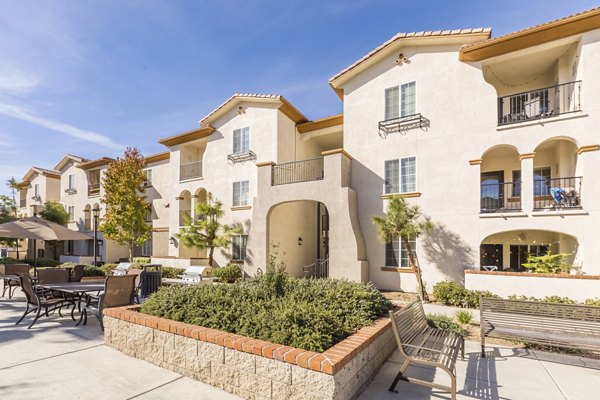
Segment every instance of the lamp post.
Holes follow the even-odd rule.
[[[94,223],[93,221],[94,231],[94,241],[93,248],[94,266],[97,266],[98,240],[98,220],[100,213],[100,209],[98,205],[96,205],[92,210]]]

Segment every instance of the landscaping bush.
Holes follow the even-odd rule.
[[[32,267],[34,264],[34,260],[31,258],[26,258],[18,260],[14,258],[10,257],[6,257],[4,258],[0,258],[0,264],[30,264]],[[61,264],[57,261],[52,259],[46,258],[37,258],[37,267],[55,267]]]
[[[268,272],[261,277],[228,285],[173,286],[162,288],[143,303],[141,312],[151,315],[211,328],[272,342],[313,351],[321,352],[355,332],[358,328],[369,325],[393,307],[373,285],[334,279],[296,279],[279,272]]]
[[[596,298],[592,299],[586,299],[583,304],[593,306],[600,306],[600,298]]]
[[[117,265],[118,264],[112,263],[106,263],[99,267],[104,273],[105,276],[108,276],[113,275],[113,272]]]
[[[151,262],[151,258],[149,257],[134,257],[133,259],[133,263],[138,264],[150,264]]]
[[[162,276],[163,278],[167,278],[174,279],[179,278],[179,275],[182,275],[185,271],[185,269],[178,268],[165,266],[166,267],[162,267]]]
[[[455,317],[458,322],[463,325],[466,325],[472,322],[473,316],[471,312],[467,310],[457,310],[455,313]]]
[[[445,315],[441,314],[437,314],[429,313],[427,316],[427,321],[429,326],[437,329],[448,330],[453,331],[462,336],[467,336],[467,331],[458,324],[454,322],[451,318]]]
[[[569,253],[563,253],[553,254],[549,251],[547,254],[540,256],[528,256],[528,262],[522,265],[531,273],[542,273],[559,274],[563,273],[568,274],[573,267],[573,265],[564,263],[565,257],[569,256]]]
[[[91,276],[95,277],[102,276],[106,276],[105,272],[101,267],[90,265],[86,265],[84,271],[84,276]]]
[[[433,295],[436,302],[451,306],[474,308],[479,308],[479,296],[497,298],[498,296],[489,291],[475,290],[469,290],[452,281],[443,281],[434,285],[433,290]]]
[[[223,282],[229,283],[233,283],[237,280],[241,279],[243,272],[241,266],[236,264],[230,264],[219,268],[214,268],[212,271],[212,275],[218,278]]]
[[[11,264],[24,263],[24,261],[22,260],[18,260],[14,258],[10,257],[3,257],[5,258],[0,258],[0,264]]]

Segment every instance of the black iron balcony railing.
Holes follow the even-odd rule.
[[[521,211],[521,181],[516,181],[516,182],[481,184],[480,199],[480,213],[492,213],[515,212]]]
[[[417,128],[423,129],[429,127],[429,120],[423,116],[419,113],[386,120],[378,122],[379,134],[381,137],[385,137],[389,134],[397,132],[405,132],[409,130]]]
[[[324,167],[323,158],[318,158],[279,164],[272,167],[272,185],[277,185],[309,181],[322,180],[324,177]]]
[[[100,194],[100,183],[93,183],[88,185],[88,196],[95,196]]]
[[[185,164],[180,164],[180,173],[179,180],[182,181],[191,179],[202,178],[202,161],[196,161],[198,162],[193,162]]]
[[[582,177],[567,177],[565,178],[546,178],[534,180],[534,209],[550,209],[581,208]]]
[[[498,126],[506,125],[539,119],[548,118],[581,110],[580,95],[582,81],[575,81],[558,85],[515,94],[498,98]]]

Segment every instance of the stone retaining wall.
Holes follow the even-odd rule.
[[[250,338],[225,332],[146,315],[138,312],[139,305],[105,310],[105,343],[126,354],[214,386],[247,399],[323,400],[328,399],[352,399],[368,382],[394,350],[396,346],[389,318],[381,318],[372,325],[361,329],[355,334],[322,353],[312,352]]]

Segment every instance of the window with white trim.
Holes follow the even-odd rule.
[[[385,160],[384,168],[385,194],[402,193],[416,192],[416,157],[412,156],[394,160]]]
[[[385,91],[385,120],[395,119],[399,117],[399,88],[400,87],[396,86],[391,88],[387,88]]]
[[[240,153],[244,153],[249,151],[249,127],[244,127],[244,128],[233,130],[233,153],[235,154]]]
[[[142,256],[152,256],[152,239],[147,239],[144,243],[141,250]]]
[[[395,119],[395,118],[408,116],[416,113],[416,82],[412,82],[406,83],[401,85],[385,89],[385,120]]]
[[[67,211],[68,211],[69,221],[74,221],[75,219],[75,207],[73,206],[68,206]]]
[[[74,174],[70,174],[69,176],[68,174],[68,189],[71,190],[75,189],[75,176]]]
[[[35,198],[40,197],[40,188],[39,184],[35,184],[34,187],[34,196],[37,197]]]
[[[246,256],[247,248],[247,243],[248,235],[233,235],[232,238],[232,260],[241,261],[245,260]]]
[[[152,184],[152,169],[146,169],[142,172],[144,172],[145,179],[144,184],[146,186],[151,186]]]
[[[410,266],[409,258],[408,254],[408,250],[400,238],[394,238],[394,239],[386,243],[385,250],[385,267],[394,267],[409,268]],[[416,238],[412,238],[408,240],[413,254],[416,258]]]
[[[233,207],[244,206],[249,205],[249,181],[240,181],[233,183],[233,199],[232,203]]]

